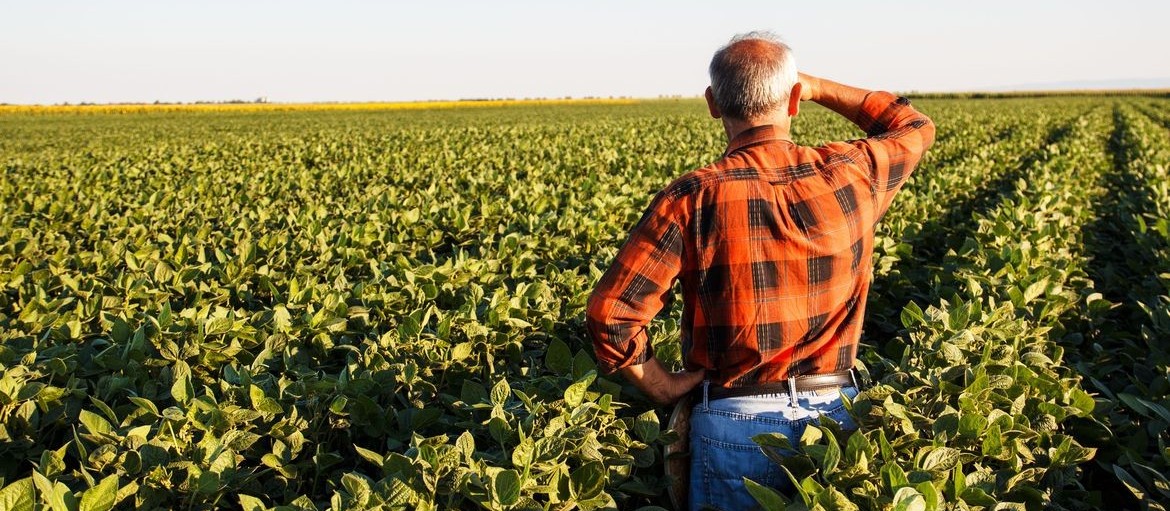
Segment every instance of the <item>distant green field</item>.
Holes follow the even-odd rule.
[[[582,316],[588,294],[655,192],[674,178],[721,156],[725,135],[698,99],[620,104],[552,104],[421,110],[242,111],[51,114],[9,111],[0,121],[0,509],[619,509],[667,507],[661,448],[675,437],[658,410],[619,378],[597,375]],[[861,430],[844,433],[830,423],[790,442],[799,452],[784,464],[801,486],[792,509],[1165,509],[1170,494],[1170,99],[1131,96],[915,100],[938,124],[938,141],[880,225],[861,361],[873,384],[851,404]],[[828,111],[812,106],[796,119],[795,137],[806,145],[864,135]],[[659,358],[679,365],[679,300],[651,326]]]

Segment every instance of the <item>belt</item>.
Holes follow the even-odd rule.
[[[788,393],[793,391],[800,392],[852,386],[856,386],[856,381],[851,370],[830,373],[797,376],[784,380],[740,387],[707,386],[707,400],[714,400],[726,398]],[[696,389],[701,393],[702,385]]]

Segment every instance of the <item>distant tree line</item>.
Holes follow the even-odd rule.
[[[1030,98],[1063,96],[1123,96],[1170,97],[1170,89],[1135,89],[1113,90],[1090,90],[1024,91],[984,92],[907,92],[903,94],[910,98],[933,99],[990,99],[1013,98]]]

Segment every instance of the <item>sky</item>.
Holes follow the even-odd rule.
[[[838,2],[638,0],[557,1],[242,1],[154,1],[0,0],[0,103],[20,104],[223,101],[264,97],[273,102],[348,101],[401,101],[484,98],[699,95],[708,83],[706,68],[712,53],[736,33],[764,29],[778,34],[794,49],[800,70],[857,86],[898,91],[945,91],[1135,85],[1170,87],[1170,31],[1163,26],[1170,15],[1170,1],[1117,1],[1112,2],[1001,0],[973,2],[915,1]]]

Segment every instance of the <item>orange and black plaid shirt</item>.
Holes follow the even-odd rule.
[[[805,148],[783,139],[773,126],[758,126],[736,136],[721,160],[676,179],[655,197],[590,297],[586,322],[601,368],[607,372],[648,361],[654,355],[645,328],[662,309],[676,279],[680,281],[683,296],[682,347],[688,369],[706,368],[713,384],[734,387],[781,380],[791,376],[832,372],[851,368],[856,355],[871,277],[875,226],[934,139],[934,124],[905,100],[885,92],[872,92],[866,96],[857,122],[869,138]]]

